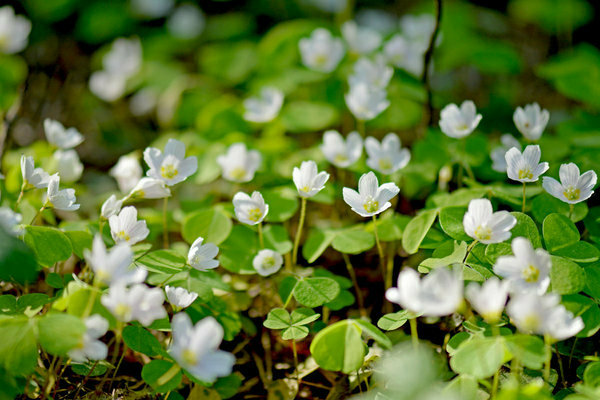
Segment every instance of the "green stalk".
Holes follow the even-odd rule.
[[[377,248],[379,254],[381,271],[382,271],[382,277],[385,285],[386,277],[385,258],[379,237],[377,227],[377,216],[373,215],[374,234],[375,236]]]
[[[293,250],[292,255],[292,264],[293,266],[297,265],[297,258],[300,241],[302,233],[303,226],[305,221],[306,208],[307,198],[303,197],[301,203],[301,207],[299,221],[295,237]]]
[[[416,318],[411,318],[409,319],[410,327],[412,342],[414,348],[417,348],[419,343],[417,327],[417,318],[415,317]]]
[[[264,240],[262,228],[262,222],[259,222],[258,226],[257,227],[259,238],[260,247],[264,249]]]
[[[525,213],[526,201],[526,184],[527,183],[523,182],[523,193],[522,208],[522,212]]]
[[[168,201],[168,197],[165,197],[163,201],[163,248],[167,249],[169,247],[168,230],[168,220],[167,213]]]

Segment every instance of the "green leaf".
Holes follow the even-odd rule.
[[[365,321],[361,319],[357,319],[353,321],[359,325],[362,330],[362,333],[369,337],[373,339],[383,348],[387,350],[391,349],[392,343],[390,339],[384,334],[375,326],[369,322]]]
[[[484,379],[492,376],[504,363],[505,347],[503,338],[498,337],[475,337],[462,343],[454,354],[450,360],[450,366],[454,372],[471,376],[477,379]]]
[[[403,231],[411,218],[408,216],[395,213],[390,215],[389,213],[377,220],[377,228],[379,239],[383,242],[401,240]],[[367,225],[369,232],[373,231],[373,222],[371,222]]]
[[[511,238],[524,237],[530,240],[534,248],[541,248],[542,244],[539,232],[537,227],[534,221],[526,214],[519,212],[511,212],[512,215],[517,219],[517,223],[511,231]]]
[[[291,316],[291,321],[293,325],[306,325],[316,320],[320,317],[320,314],[316,313],[311,309],[307,308],[299,308],[292,311]]]
[[[320,306],[335,299],[339,293],[340,289],[339,285],[335,280],[328,278],[321,277],[319,278],[306,278],[298,281],[293,292],[294,298],[302,305],[312,308]]]
[[[265,227],[263,231],[265,244],[265,247],[276,251],[281,254],[285,254],[291,251],[293,246],[292,242],[289,238],[287,230],[281,225],[270,224]]]
[[[374,234],[365,231],[361,229],[354,229],[345,229],[337,233],[332,242],[332,247],[339,252],[347,254],[359,254],[371,248],[375,245],[375,238]]]
[[[433,224],[437,215],[437,210],[425,210],[420,214],[413,218],[407,225],[403,233],[402,241],[402,245],[408,254],[412,254],[416,253],[425,236]]]
[[[186,258],[177,253],[176,251],[168,249],[169,250],[158,250],[148,253],[140,258],[137,262],[145,267],[148,271],[168,274],[171,275],[182,271],[186,265]]]
[[[86,376],[99,376],[104,375],[108,369],[109,365],[107,361],[101,361],[97,363],[92,363],[90,362],[85,364],[73,363],[71,364],[71,368],[73,372],[79,375]]]
[[[456,241],[452,243],[453,246],[452,253],[444,257],[440,258],[431,257],[423,261],[419,266],[418,270],[421,272],[426,272],[436,268],[445,267],[454,264],[458,263],[462,263],[465,257],[467,249],[467,242],[462,242],[458,243]]]
[[[220,247],[219,261],[224,268],[232,272],[246,274],[254,274],[256,272],[252,265],[252,260],[259,250],[258,238],[256,232],[247,226],[240,224],[234,226],[228,238]]]
[[[492,265],[496,263],[497,259],[502,256],[512,255],[512,249],[510,244],[506,243],[493,243],[485,246],[485,256]]]
[[[471,241],[472,239],[464,232],[463,219],[467,209],[466,207],[445,207],[440,210],[439,220],[442,230],[453,239],[461,241]]]
[[[16,282],[23,285],[34,282],[39,274],[37,263],[33,253],[28,246],[16,238],[6,233],[0,227],[0,281],[11,282]]]
[[[574,294],[584,289],[586,282],[586,275],[584,269],[577,264],[567,259],[556,256],[551,256],[552,266],[550,274],[552,291],[559,294]]]
[[[282,332],[282,338],[285,340],[299,340],[304,338],[308,335],[309,331],[309,328],[305,326],[299,325],[301,326],[297,326],[293,325],[286,329]]]
[[[163,351],[160,343],[156,337],[146,329],[140,326],[132,325],[128,325],[123,329],[122,336],[126,345],[133,350],[147,355],[151,357],[161,354]]]
[[[56,263],[65,260],[70,257],[73,251],[71,243],[67,236],[62,232],[55,228],[36,226],[28,226],[25,230],[24,241],[35,253],[37,261],[43,266],[50,267]]]
[[[590,363],[586,366],[583,376],[583,380],[587,386],[596,387],[600,386],[600,364],[599,360],[594,362]]]
[[[89,232],[83,231],[66,231],[64,232],[70,241],[73,251],[79,258],[83,259],[84,249],[91,249],[93,240],[93,236]]]
[[[382,329],[388,331],[395,330],[401,327],[408,321],[410,317],[410,313],[404,309],[400,311],[386,314],[379,319],[377,323],[377,326]]]
[[[586,278],[586,285],[585,292],[592,296],[597,300],[600,300],[600,263],[595,264],[585,268]]]
[[[336,236],[336,233],[333,231],[322,229],[312,229],[309,234],[302,248],[302,254],[309,264],[317,260],[322,253],[327,249]]]
[[[568,311],[572,312],[574,316],[579,316],[582,318],[584,325],[584,329],[577,334],[576,337],[581,338],[591,337],[600,330],[600,308],[593,299],[579,294],[574,294],[572,295],[567,295],[562,297],[562,303]]]
[[[366,351],[365,346],[361,338],[362,332],[360,328],[354,320],[343,320],[329,326],[317,333],[312,342],[310,348],[311,354],[319,366],[325,370],[336,371],[341,371],[348,374],[357,370],[362,366]]]
[[[281,308],[275,308],[268,313],[267,318],[263,323],[264,326],[270,329],[283,329],[287,328],[292,325],[291,318],[290,314],[285,309]]]
[[[249,41],[229,42],[206,44],[202,46],[200,54],[198,58],[202,70],[207,74],[213,76],[219,80],[229,84],[237,84],[243,82],[255,68],[257,63],[256,49],[256,45]]]
[[[152,387],[157,393],[166,393],[178,387],[182,379],[182,374],[181,370],[177,365],[170,361],[165,360],[155,359],[144,365],[142,369],[141,375],[144,381]]]
[[[35,321],[23,316],[12,317],[8,316],[0,316],[0,347],[0,366],[9,371],[14,375],[27,375],[33,372],[37,363],[38,351],[35,334],[34,323]]]
[[[528,368],[535,369],[541,369],[545,360],[545,348],[543,340],[537,336],[517,334],[506,337],[506,343],[507,347],[514,357],[520,360],[522,364]]]
[[[336,124],[339,119],[339,115],[335,107],[328,103],[322,102],[300,101],[292,101],[285,104],[281,112],[281,119],[287,131],[295,133],[312,132],[325,129]]]
[[[285,190],[288,188],[283,188],[281,189],[274,189],[266,190],[262,192],[265,201],[269,206],[269,211],[266,218],[266,221],[271,222],[283,222],[291,218],[295,214],[299,206],[298,199],[296,193],[290,190]]]
[[[582,263],[591,263],[600,260],[600,251],[598,248],[587,242],[582,241],[578,241],[567,246],[554,251],[554,254],[567,258],[575,262]]]
[[[554,213],[556,214],[551,214],[546,217],[543,222],[543,235],[546,247],[547,250],[552,253],[560,249],[568,246],[579,241],[580,237],[579,231],[573,222],[563,215]]]
[[[19,297],[17,300],[17,312],[23,313],[28,310],[39,310],[46,304],[50,303],[52,300],[48,295],[41,293],[31,293]]]
[[[569,205],[544,192],[532,200],[532,213],[535,219],[538,223],[542,223],[547,216],[553,213],[558,213],[566,217],[568,217],[570,213],[570,209]],[[586,202],[582,202],[575,205],[573,214],[570,219],[575,222],[582,220],[586,215],[588,211]]]
[[[64,287],[64,283],[62,278],[60,274],[54,273],[49,273],[46,277],[45,281],[50,287],[54,288],[59,289]]]
[[[187,215],[182,224],[182,236],[190,245],[199,237],[203,237],[205,243],[212,243],[218,245],[224,241],[229,235],[233,225],[231,219],[221,210],[213,208],[209,209],[200,210]]]
[[[48,352],[55,355],[65,356],[69,350],[74,349],[82,343],[83,337],[86,331],[86,327],[83,321],[79,318],[69,314],[63,313],[56,313],[52,312],[41,317],[38,322],[38,339],[41,346]]]

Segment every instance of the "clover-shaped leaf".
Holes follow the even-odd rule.
[[[292,311],[291,316],[289,312],[282,308],[276,308],[271,310],[263,324],[267,328],[272,329],[283,330],[282,337],[285,340],[298,340],[307,336],[309,332],[309,328],[305,325],[309,324],[319,318],[320,314],[316,313],[311,309],[307,308],[302,308]]]

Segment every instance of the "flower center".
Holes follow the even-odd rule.
[[[95,271],[96,278],[102,281],[109,281],[112,276],[107,270],[103,269],[99,269],[98,271]]]
[[[319,66],[322,66],[326,64],[329,58],[327,54],[319,54],[314,57],[314,63]]]
[[[468,130],[469,127],[468,126],[466,123],[461,123],[456,126],[456,129],[462,131]]]
[[[490,240],[492,235],[492,232],[490,228],[485,226],[480,225],[475,229],[474,233],[477,239],[481,241],[486,240]]]
[[[271,268],[275,266],[275,261],[274,257],[266,257],[263,261],[263,268],[267,269]]]
[[[185,349],[182,353],[182,358],[184,362],[188,365],[196,365],[198,361],[198,359],[196,355],[193,351],[189,349]]]
[[[563,193],[566,199],[571,201],[578,200],[580,197],[580,190],[572,186],[568,186]]]
[[[538,281],[540,274],[540,272],[538,268],[533,265],[530,265],[522,271],[523,278],[526,282],[530,283],[534,283]]]
[[[533,175],[530,169],[528,168],[523,169],[519,170],[518,174],[518,178],[521,179],[533,179]]]
[[[248,211],[248,219],[254,222],[258,222],[261,219],[262,215],[262,211],[258,208],[253,208],[249,210]]]
[[[179,174],[179,172],[175,165],[171,164],[165,164],[167,165],[162,165],[160,171],[162,177],[166,179],[172,179]]]
[[[126,320],[131,312],[131,308],[126,304],[122,303],[117,305],[115,309],[115,313],[118,318],[122,320]]]
[[[367,211],[369,213],[373,213],[379,210],[379,202],[371,198],[370,198],[366,200],[363,206],[366,212]]]
[[[302,192],[306,192],[306,193],[310,192],[311,189],[309,185],[306,185],[300,189]]]
[[[387,158],[381,158],[379,161],[379,166],[380,170],[390,170],[392,167],[392,165],[389,159]]]
[[[540,320],[537,314],[530,314],[530,315],[526,316],[523,321],[523,327],[528,331],[532,331],[532,332],[537,330],[540,324]]]
[[[242,180],[244,179],[246,175],[246,171],[244,168],[240,167],[235,167],[230,171],[230,175],[233,180]]]
[[[348,162],[348,158],[345,154],[341,153],[335,156],[334,161],[337,164],[342,164]]]
[[[130,239],[130,237],[125,231],[121,231],[117,233],[116,236],[118,240],[122,240],[128,242]]]

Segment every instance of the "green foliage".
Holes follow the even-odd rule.
[[[203,237],[205,242],[212,243],[217,245],[223,242],[230,234],[232,227],[231,219],[222,211],[218,209],[203,209],[195,212],[187,216],[183,222],[182,235],[187,242],[191,244],[199,237]]]
[[[26,230],[24,238],[25,243],[33,250],[39,263],[44,266],[48,267],[52,267],[55,263],[66,260],[73,253],[73,248],[69,239],[64,233],[59,230],[54,228],[33,226],[28,226]]]
[[[320,315],[316,313],[312,310],[307,308],[294,309],[290,315],[284,308],[276,308],[271,310],[263,324],[266,327],[270,329],[282,329],[282,338],[285,340],[297,340],[305,338],[309,332],[309,328],[305,326],[318,319]]]
[[[402,244],[405,250],[410,254],[415,253],[418,249],[423,240],[436,219],[438,211],[436,210],[426,210],[412,219],[407,225],[403,233]]]

